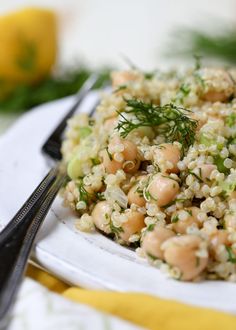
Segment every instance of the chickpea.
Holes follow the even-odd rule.
[[[231,200],[232,199],[236,199],[236,191],[234,191],[230,193],[229,199]]]
[[[135,173],[138,169],[140,164],[140,160],[138,158],[138,151],[137,147],[133,142],[116,137],[114,138],[113,138],[109,144],[109,147],[113,147],[117,144],[122,144],[124,148],[125,149],[119,153],[121,154],[123,159],[120,161],[115,160],[110,158],[109,154],[106,150],[101,153],[101,157],[103,158],[103,164],[107,172],[110,173],[115,174],[117,170],[123,168],[124,171],[128,173]]]
[[[129,160],[132,161],[136,159],[137,157],[138,151],[136,145],[132,142],[128,140],[124,140],[124,139],[120,141],[124,146],[124,151],[122,153],[124,157],[125,160]]]
[[[164,162],[169,162],[172,164],[172,168],[167,169],[166,172],[169,173],[178,173],[179,171],[177,164],[179,162],[180,158],[180,152],[179,148],[175,145],[167,143],[166,143],[158,146],[158,148],[155,153],[155,158],[157,163],[160,168],[162,168],[162,164],[164,160]]]
[[[226,229],[230,231],[231,232],[235,231],[236,229],[236,215],[234,214],[226,214],[224,218],[224,222]]]
[[[179,183],[174,180],[164,176],[162,174],[158,173],[159,174],[154,175],[147,189],[147,191],[155,201],[156,200],[157,205],[160,207],[167,205],[169,203],[174,200],[179,191]]]
[[[102,201],[98,203],[97,203],[93,210],[91,215],[93,219],[93,221],[96,227],[107,234],[111,234],[111,230],[109,224],[109,220],[111,215],[112,209],[112,208],[107,201]]]
[[[234,85],[233,81],[228,72],[222,69],[213,69],[209,68],[207,69],[203,69],[199,70],[199,73],[205,83],[206,88],[203,88],[203,93],[201,97],[206,101],[213,102],[224,102],[228,101],[229,97],[234,93]]]
[[[117,125],[118,119],[117,117],[111,117],[113,118],[109,118],[105,120],[104,125],[104,129],[107,131],[113,131]]]
[[[213,234],[211,238],[211,246],[216,247],[220,245],[220,244],[224,244],[225,245],[229,244],[228,237],[228,232],[225,230],[218,230],[217,233]]]
[[[128,82],[137,80],[137,79],[139,76],[137,72],[127,71],[113,71],[111,75],[112,84],[113,88],[123,85],[124,85]]]
[[[207,121],[207,117],[203,117],[202,113],[200,117],[199,114],[193,113],[189,116],[193,119],[197,121],[197,126],[196,130],[199,131],[203,125],[205,125]]]
[[[162,250],[161,251],[161,246],[163,242],[171,237],[175,236],[174,232],[171,230],[166,228],[158,227],[160,226],[155,226],[153,230],[154,231],[147,231],[145,235],[142,242],[141,246],[146,255],[150,255],[159,259],[164,259],[164,254]]]
[[[109,155],[107,151],[108,150],[103,150],[100,155],[102,159],[105,170],[110,174],[115,174],[118,170],[122,168],[122,163],[120,162],[118,162],[112,159],[110,159]]]
[[[213,170],[217,169],[217,166],[212,164],[204,164],[199,166],[199,176],[204,182],[208,180],[206,179],[210,179],[210,176]]]
[[[197,218],[197,216],[200,211],[201,210],[197,207],[188,207],[183,210],[179,210],[173,213],[172,218],[173,223],[172,226],[173,229],[176,233],[185,234],[188,227],[193,224],[196,224],[199,229],[201,224],[200,222]],[[183,218],[185,219],[181,219],[181,215],[185,216],[187,216]]]
[[[132,203],[137,205],[141,207],[145,206],[146,202],[143,196],[143,194],[140,194],[140,192],[138,190],[140,186],[140,180],[144,179],[148,176],[144,175],[145,176],[139,176],[137,179],[139,182],[132,187],[129,191],[127,196],[128,198],[128,202],[130,206]]]
[[[125,222],[121,224],[123,225],[121,226],[123,230],[120,234],[120,238],[126,243],[129,243],[129,239],[133,234],[140,233],[141,229],[145,226],[144,219],[144,215],[139,212],[130,210],[127,214],[128,218],[129,219]]]
[[[91,186],[84,186],[84,188],[88,193],[89,194],[91,195],[94,194],[94,191]]]
[[[225,230],[218,230],[217,232],[210,237],[210,247],[209,245],[210,252],[213,257],[217,259],[217,250],[220,245],[229,245],[228,234],[229,233]]]
[[[183,236],[178,236],[170,238],[162,244],[161,248],[164,252],[164,258],[167,263],[172,266],[178,267],[181,272],[181,279],[188,281],[192,280],[195,278],[206,268],[208,260],[208,256],[200,257],[195,254],[199,249],[201,244],[203,241],[200,237],[191,235],[181,235]]]
[[[204,100],[211,102],[218,102],[216,101],[222,102],[227,101],[228,96],[222,91],[220,92],[215,91],[211,90],[207,92],[204,96]]]
[[[128,195],[128,201],[129,205],[134,204],[135,204],[141,207],[145,206],[146,202],[142,194],[141,194],[137,191],[139,187],[138,184],[136,184],[129,190]]]

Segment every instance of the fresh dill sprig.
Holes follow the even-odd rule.
[[[165,137],[165,141],[173,143],[171,142],[177,141],[181,143],[183,151],[184,153],[194,142],[196,129],[197,127],[197,121],[192,119],[187,116],[188,110],[182,107],[177,106],[171,103],[163,106],[154,105],[151,103],[146,103],[137,99],[131,99],[129,100],[125,100],[128,108],[122,113],[118,112],[121,118],[118,123],[117,128],[120,132],[120,135],[125,138],[132,131],[140,127],[152,127],[157,129],[157,133]],[[133,121],[127,118],[124,114],[124,112],[135,116],[135,120]]]
[[[87,205],[91,196],[90,192],[89,194],[88,192],[85,188],[82,180],[79,180],[78,184],[77,182],[77,187],[79,191],[79,200],[85,202]]]
[[[191,87],[189,83],[182,83],[180,86],[175,98],[171,101],[174,103],[177,104],[181,104],[185,101],[183,100],[188,96],[191,91]]]
[[[198,175],[192,171],[190,170],[189,169],[189,173],[195,177],[196,177],[197,180],[202,183],[204,182],[200,176],[201,175]]]

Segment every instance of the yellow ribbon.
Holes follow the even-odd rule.
[[[99,310],[106,312],[144,327],[155,330],[226,330],[232,330],[236,329],[236,316],[210,309],[195,307],[174,301],[161,299],[149,295],[136,293],[121,293],[106,291],[85,290],[80,288],[70,287],[47,273],[30,266],[27,271],[27,275],[44,285],[49,289],[61,294],[65,297],[74,301],[86,304]]]

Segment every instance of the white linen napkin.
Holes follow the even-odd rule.
[[[104,313],[98,311],[85,305],[79,303],[75,303],[63,297],[48,290],[36,282],[26,277],[21,288],[14,308],[12,314],[11,322],[8,330],[89,330],[139,330],[141,328],[130,323]]]

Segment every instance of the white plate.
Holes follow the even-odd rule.
[[[69,210],[61,206],[61,199],[57,198],[52,207],[40,232],[33,252],[33,256],[39,264],[69,283],[89,288],[125,291],[133,291],[147,293],[192,304],[220,309],[230,312],[236,313],[235,299],[236,295],[236,284],[222,281],[194,283],[184,283],[169,279],[157,269],[148,265],[144,260],[136,256],[134,252],[117,244],[98,233],[92,234],[87,234],[74,230],[74,217]],[[0,140],[0,224],[5,225],[16,212],[49,169],[40,151],[40,147],[57,123],[73,102],[73,97],[46,104],[24,115]],[[80,111],[88,111],[97,98],[97,94],[91,94],[83,104]]]

